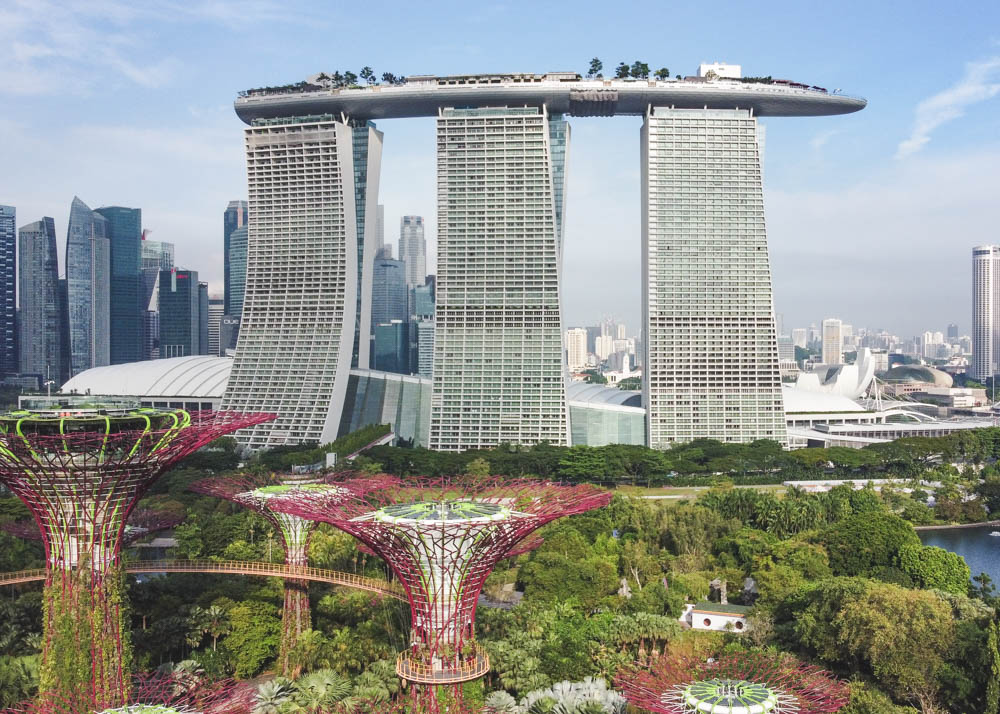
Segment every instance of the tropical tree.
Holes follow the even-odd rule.
[[[296,681],[303,672],[309,672],[322,665],[329,668],[329,660],[324,658],[324,652],[329,645],[329,639],[319,630],[307,629],[300,634],[289,654],[289,661],[291,668],[291,678]]]
[[[349,679],[329,669],[321,669],[304,676],[295,683],[291,699],[291,706],[286,709],[295,714],[324,714],[351,696],[352,692],[352,686]]]
[[[665,80],[669,79],[670,75],[669,69],[664,67],[657,70],[656,71],[654,76],[659,80]]]
[[[650,69],[648,64],[637,60],[631,65],[630,72],[631,77],[638,79],[644,79],[649,77]]]
[[[361,69],[360,73],[360,78],[365,80],[369,85],[373,84],[377,81],[374,72],[370,66],[366,66]]]
[[[626,62],[622,62],[616,67],[616,71],[615,78],[628,78],[630,71],[630,67]]]
[[[590,62],[589,69],[587,74],[588,78],[601,77],[601,73],[603,68],[603,65],[600,59],[595,56]]]

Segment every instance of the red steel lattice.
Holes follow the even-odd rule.
[[[129,690],[126,631],[122,622],[117,565],[127,522],[139,500],[158,477],[178,461],[222,435],[275,418],[274,414],[248,414],[151,409],[121,410],[62,408],[47,412],[14,412],[0,416],[0,480],[27,506],[41,533],[46,555],[46,601],[42,661],[42,694],[62,693],[79,701],[89,698],[102,708],[125,702]],[[89,656],[90,681],[68,681],[60,672],[71,671],[80,675],[83,657]]]
[[[692,709],[676,694],[691,683],[708,680],[744,681],[763,685],[781,695],[791,705],[788,710],[803,714],[830,714],[846,706],[850,699],[850,687],[827,671],[804,663],[788,655],[765,653],[728,654],[710,661],[678,657],[663,656],[653,661],[648,667],[637,665],[620,670],[615,679],[616,686],[632,705],[647,711],[662,714],[688,714]]]
[[[151,534],[176,527],[183,521],[183,517],[173,513],[152,509],[137,508],[131,514],[122,533],[121,543],[122,547],[128,547]],[[29,520],[23,520],[0,524],[0,529],[16,537],[26,540],[42,541],[43,537],[36,522]]]
[[[326,522],[350,534],[386,561],[405,589],[411,608],[413,634],[411,648],[400,656],[396,672],[405,679],[424,685],[454,685],[481,676],[489,669],[488,657],[474,644],[473,627],[477,600],[486,579],[498,561],[511,555],[531,532],[555,519],[607,505],[612,494],[590,485],[565,485],[526,479],[509,480],[496,477],[424,477],[375,481],[343,475],[333,480],[346,492],[333,497],[319,493],[301,492],[274,499],[271,508],[304,518]],[[435,707],[433,701],[425,701],[425,706]]]

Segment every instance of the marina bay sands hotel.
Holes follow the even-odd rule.
[[[241,92],[234,106],[244,123],[249,191],[249,241],[245,303],[237,350],[222,405],[226,409],[277,412],[278,420],[248,429],[241,437],[250,448],[334,440],[342,423],[351,368],[369,368],[369,333],[382,138],[376,120],[437,116],[437,299],[428,445],[438,450],[459,450],[500,444],[571,443],[561,316],[562,257],[574,244],[565,234],[570,128],[567,117],[640,116],[642,271],[641,277],[644,360],[642,403],[646,413],[645,443],[657,449],[704,436],[730,442],[786,439],[762,190],[759,118],[834,115],[862,110],[865,100],[791,81],[739,77],[739,68],[720,64],[713,71],[678,80],[584,79],[574,73],[407,77],[401,84],[337,88],[320,75],[300,84]]]

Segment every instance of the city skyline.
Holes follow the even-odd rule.
[[[12,100],[0,140],[17,182],[0,183],[0,202],[17,207],[20,225],[54,216],[62,255],[69,201],[78,192],[97,205],[141,206],[156,238],[177,243],[177,264],[201,270],[215,294],[222,284],[222,247],[217,230],[219,205],[246,194],[242,154],[228,100],[238,88],[308,76],[352,61],[403,74],[515,68],[584,70],[595,53],[608,66],[635,55],[669,64],[672,73],[692,74],[700,60],[725,59],[744,63],[745,71],[851,88],[873,101],[863,117],[810,122],[808,128],[780,119],[761,122],[772,127],[765,157],[765,196],[777,309],[789,324],[806,325],[829,313],[910,335],[926,328],[920,322],[968,324],[965,250],[994,239],[989,209],[996,192],[996,119],[988,109],[997,97],[1000,49],[987,29],[999,10],[985,7],[974,24],[965,12],[937,7],[934,23],[925,22],[932,4],[914,4],[906,15],[865,7],[865,23],[859,23],[860,4],[805,12],[791,4],[773,9],[785,20],[780,30],[751,9],[734,5],[706,32],[684,33],[663,53],[651,27],[622,38],[601,37],[580,6],[579,17],[558,12],[558,22],[577,28],[556,42],[530,42],[541,29],[517,27],[526,39],[515,51],[503,42],[519,12],[491,5],[438,26],[434,14],[386,4],[380,36],[399,37],[418,26],[428,34],[428,48],[418,61],[388,41],[377,58],[367,55],[372,30],[357,20],[334,59],[321,47],[331,20],[319,5],[260,3],[249,8],[221,2],[211,11],[199,3],[168,19],[152,5],[130,7],[109,3],[101,10],[77,9],[68,19],[21,5],[10,11],[6,28],[18,50],[0,94]],[[574,173],[567,213],[564,318],[567,325],[591,321],[609,308],[637,326],[640,306],[637,286],[622,279],[639,267],[639,209],[634,197],[639,181],[634,143],[639,121],[575,120]],[[390,227],[404,214],[426,217],[430,273],[436,253],[433,120],[387,121],[381,124],[391,138],[383,164],[382,197]],[[153,60],[95,57],[84,62],[85,76],[66,71],[70,51],[55,35],[57,22],[89,37],[98,32],[146,48]],[[943,256],[929,250],[941,235],[951,235],[954,214],[963,216],[958,246]],[[832,61],[827,53],[813,51],[846,34],[856,39],[856,51]],[[236,49],[248,40],[268,50],[260,56],[244,57]],[[671,21],[692,24],[696,9],[676,8]],[[279,52],[281,37],[295,35],[296,52]],[[122,102],[148,107],[141,115],[121,111]],[[845,290],[839,271],[851,271],[855,290]],[[888,67],[913,66],[902,83]],[[207,62],[220,69],[208,78],[195,71]],[[898,260],[903,269],[886,273],[878,265]],[[447,38],[465,33],[473,40],[458,45]],[[916,289],[920,284],[935,284],[934,297]],[[27,47],[49,47],[49,55],[29,52]],[[149,21],[157,20],[157,37],[149,36]]]

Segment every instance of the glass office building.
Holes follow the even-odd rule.
[[[94,211],[106,218],[110,251],[110,364],[124,364],[144,359],[143,339],[144,323],[143,289],[141,267],[141,247],[142,241],[141,210],[117,206],[100,207]]]
[[[110,364],[110,286],[111,282],[110,249],[107,220],[101,215],[93,211],[78,197],[74,197],[71,207],[66,244],[66,296],[68,316],[69,364],[70,377],[88,368]]]

